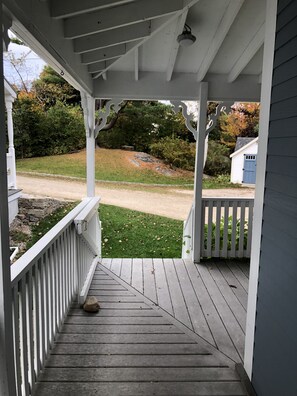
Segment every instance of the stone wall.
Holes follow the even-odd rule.
[[[18,246],[21,253],[24,250],[27,242],[30,238],[31,234],[31,228],[35,225],[39,223],[39,221],[67,204],[69,202],[50,199],[19,198],[19,213],[13,221],[10,226],[10,246]]]

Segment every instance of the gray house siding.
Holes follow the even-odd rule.
[[[279,0],[278,10],[271,109],[267,162],[260,265],[256,323],[254,356],[252,382],[258,396],[297,396],[297,234],[297,1]]]

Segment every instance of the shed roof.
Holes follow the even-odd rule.
[[[256,139],[255,138],[243,137],[238,137],[236,143],[236,144],[234,152],[238,151],[240,149],[245,146],[252,141]]]
[[[247,148],[258,142],[258,137],[254,138],[244,138],[238,137],[237,140],[235,148],[235,151],[230,155],[230,159],[231,158],[238,155]]]

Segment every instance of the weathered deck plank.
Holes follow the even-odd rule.
[[[155,280],[153,261],[153,259],[143,259],[143,268],[144,288],[144,295],[154,302],[158,304],[157,296]]]
[[[240,357],[243,359],[244,349],[244,333],[232,312],[221,293],[208,269],[205,265],[198,265],[197,268],[200,275],[201,276],[221,318],[224,325],[227,330],[231,340],[235,347]]]
[[[143,280],[143,291],[148,293],[152,298],[148,299],[126,283],[129,278],[132,284],[133,268],[123,269],[124,259],[120,265],[107,260],[107,266],[123,275],[123,281],[111,271],[99,265],[94,277],[89,294],[97,293],[102,307],[98,313],[92,314],[86,313],[75,304],[70,310],[58,337],[51,355],[37,384],[35,395],[46,396],[90,396],[107,393],[114,396],[137,395],[189,395],[220,396],[245,395],[245,391],[235,371],[234,362],[219,351],[190,329],[187,322],[196,310],[188,314],[187,306],[195,302],[195,297],[200,307],[199,298],[194,289],[190,273],[195,270],[197,280],[199,275],[194,265],[190,271],[184,262],[164,262],[169,266],[164,268],[163,260],[141,264],[141,275],[134,273],[134,284],[141,290],[140,279]],[[169,306],[176,315],[184,316],[187,327],[169,313]],[[192,290],[189,295],[183,288],[191,286]],[[159,307],[151,302],[158,296]],[[163,310],[160,302],[167,304],[167,311]],[[204,317],[205,313],[201,305],[199,313]],[[152,286],[145,283],[154,280]],[[187,316],[181,311],[186,308]]]
[[[95,383],[89,382],[83,383],[67,382],[69,383],[58,382],[54,383],[40,383],[38,387],[38,396],[67,396],[96,396],[106,394],[114,396],[147,396],[151,395],[174,396],[201,396],[236,396],[245,395],[242,386],[240,382],[159,382],[155,383],[151,382],[133,382],[111,383]]]
[[[98,368],[73,368],[69,367],[65,368],[47,368],[41,376],[39,381],[52,382],[66,382],[70,381],[79,382],[92,382],[96,381],[97,383],[104,382],[137,382],[139,381],[150,382],[154,381],[159,382],[165,382],[174,380],[178,382],[181,381],[185,382],[196,381],[229,381],[238,380],[238,377],[234,369],[213,367],[177,367],[156,367],[134,367],[106,368],[102,367]]]
[[[185,265],[190,277],[199,302],[206,318],[211,332],[218,348],[228,356],[236,361],[240,361],[240,358],[228,333],[220,315],[210,293],[197,270],[197,265],[194,265],[192,261],[188,260],[185,260]]]
[[[121,278],[129,284],[131,283],[132,269],[132,259],[129,259],[127,258],[122,260],[121,277]]]
[[[132,286],[138,290],[142,293],[143,293],[143,274],[142,259],[133,259],[132,262],[132,283],[131,281]]]
[[[220,271],[225,279],[228,285],[231,290],[243,307],[246,313],[247,308],[248,294],[247,292],[234,274],[231,270],[227,265],[218,265],[217,267]]]
[[[162,259],[153,259],[154,271],[156,287],[157,296],[159,305],[168,312],[173,315],[174,314],[172,305],[171,300],[170,292],[169,290],[165,272]]]
[[[199,303],[195,292],[189,276],[182,259],[175,259],[174,261],[175,267],[181,286],[185,300],[191,319],[194,331],[202,337],[213,345],[216,345],[207,322],[205,318],[204,314]]]
[[[135,282],[124,280],[184,324],[193,329],[199,335],[223,352],[236,361],[242,361],[243,355],[248,283],[248,265],[242,261],[236,262],[221,262],[217,264],[207,264],[194,265],[190,260],[174,259],[143,259],[142,266],[138,261],[138,266],[134,270],[141,267],[139,277],[143,278],[143,288]],[[197,271],[200,266],[205,275],[206,279]],[[227,319],[231,323],[225,323]]]
[[[191,329],[193,329],[193,327],[189,316],[187,307],[185,303],[183,293],[181,289],[177,275],[175,269],[174,263],[172,259],[163,259],[164,267],[167,279],[168,287],[170,292],[171,300],[175,317],[179,317],[183,324],[184,324]]]
[[[243,332],[245,331],[246,321],[246,311],[241,304],[234,294],[233,289],[227,282],[225,278],[219,269],[216,265],[210,265],[209,272],[214,280],[223,297],[227,303],[232,312],[234,316],[238,322]]]
[[[51,355],[46,365],[48,367],[93,367],[177,367],[201,367],[212,366],[214,367],[219,364],[218,358],[211,355],[171,355],[166,354],[162,355],[116,355],[112,356],[100,355]],[[221,367],[225,367],[223,364]]]

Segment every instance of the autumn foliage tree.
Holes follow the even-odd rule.
[[[219,121],[220,137],[220,141],[224,144],[231,149],[234,149],[236,142],[237,137],[257,137],[259,129],[259,121],[260,103],[237,103],[232,107],[232,111],[228,114],[222,116]]]

